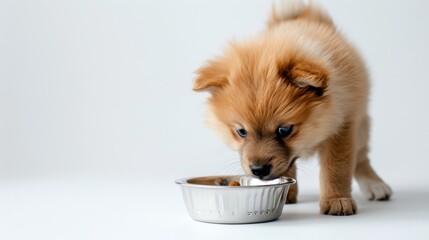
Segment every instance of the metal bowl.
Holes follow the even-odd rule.
[[[176,183],[180,185],[182,190],[183,196],[189,215],[194,219],[198,221],[214,223],[253,223],[271,221],[280,217],[284,206],[290,185],[295,184],[296,180],[292,178],[282,177],[273,180],[265,181],[248,176],[212,176],[210,177],[184,178],[176,180]],[[232,181],[240,182],[240,186],[227,186]]]

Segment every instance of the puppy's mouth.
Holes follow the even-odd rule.
[[[261,178],[257,176],[253,176],[256,177],[262,180],[266,181],[273,180],[277,178],[279,178],[279,176],[275,175],[268,175],[270,176],[266,176]]]
[[[299,158],[299,156],[294,156],[290,162],[289,160],[289,163],[285,170],[281,170],[280,173],[275,173],[275,172],[263,177],[257,176],[253,174],[252,175],[252,176],[266,181],[271,180],[278,178],[282,176],[287,176],[286,174]],[[274,170],[276,169],[272,169],[272,171]]]

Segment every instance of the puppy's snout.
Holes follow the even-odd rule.
[[[264,177],[269,175],[271,171],[272,166],[269,164],[262,164],[264,165],[258,164],[253,164],[249,166],[252,173],[256,176],[257,176],[262,179]]]

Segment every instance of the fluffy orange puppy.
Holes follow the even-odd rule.
[[[368,154],[369,123],[368,110],[368,100],[369,80],[363,61],[355,49],[337,30],[329,16],[319,8],[313,5],[306,5],[299,1],[281,1],[273,9],[265,31],[252,38],[245,41],[231,43],[222,55],[210,60],[198,70],[194,85],[194,91],[207,91],[211,93],[208,103],[208,122],[221,136],[226,143],[240,153],[242,166],[246,172],[262,179],[272,179],[281,176],[297,177],[295,161],[299,158],[303,160],[319,153],[321,170],[320,177],[321,186],[320,209],[321,213],[335,215],[349,215],[357,213],[357,206],[351,195],[352,178],[355,177],[363,193],[370,199],[387,200],[391,194],[391,190],[375,172],[369,163]],[[297,184],[290,191],[287,201],[292,203],[297,201]]]

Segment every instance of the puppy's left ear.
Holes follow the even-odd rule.
[[[318,96],[322,96],[327,86],[329,76],[329,72],[319,63],[306,60],[301,60],[297,61],[292,61],[285,64],[279,64],[279,75],[286,81],[301,89],[314,93]]]
[[[195,80],[194,79],[193,91],[207,91],[211,92],[217,89],[224,87],[228,82],[227,77],[227,73],[228,69],[226,65],[222,63],[222,61],[218,59],[214,59],[216,60],[211,60],[207,62],[207,64],[203,66],[196,71],[197,76]]]

